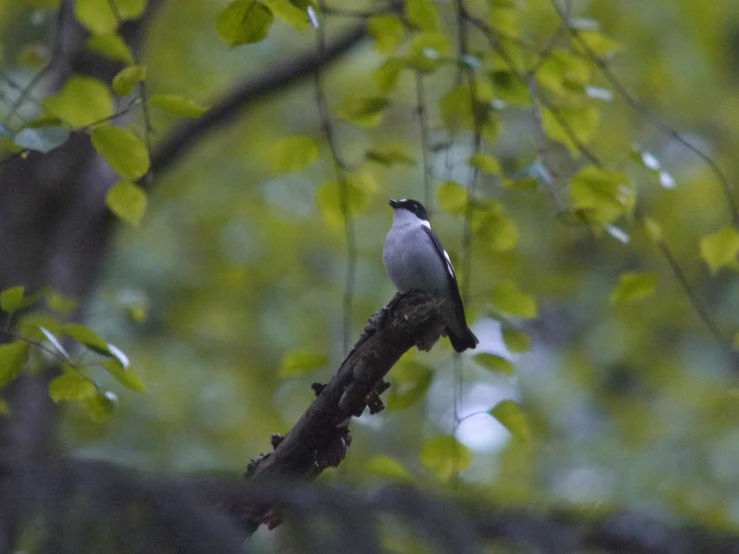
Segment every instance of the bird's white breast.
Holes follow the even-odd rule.
[[[398,290],[402,292],[412,289],[419,289],[444,298],[448,297],[448,278],[445,260],[441,259],[430,239],[423,230],[421,221],[410,213],[411,217],[400,219],[396,216],[393,226],[387,236],[383,253],[383,261],[389,276]]]

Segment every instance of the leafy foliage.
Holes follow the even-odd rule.
[[[249,0],[234,0],[218,15],[217,29],[220,36],[231,46],[235,46],[262,41],[266,38],[273,21],[272,11],[265,5],[257,1]]]
[[[471,461],[471,453],[469,449],[459,442],[455,437],[449,435],[432,438],[424,442],[421,448],[420,460],[423,465],[432,475],[443,481],[447,480],[457,473],[466,469],[469,465]]]
[[[89,77],[75,76],[68,79],[60,92],[45,99],[43,105],[48,113],[62,119],[75,128],[89,125],[109,117],[114,113],[113,98],[107,86],[99,80]]]
[[[207,108],[190,99],[176,95],[166,94],[168,95],[155,95],[150,100],[151,104],[168,112],[179,117],[190,118],[198,118],[206,112]]]
[[[5,384],[51,359],[71,364],[52,394],[70,400],[104,426],[66,415],[63,440],[105,453],[133,450],[152,468],[199,470],[236,466],[263,449],[267,433],[287,430],[313,398],[309,383],[326,379],[341,362],[345,298],[351,345],[369,315],[389,300],[392,289],[382,269],[381,248],[390,220],[387,198],[421,199],[455,264],[468,315],[482,344],[461,361],[462,384],[455,380],[446,340],[431,351],[402,360],[388,375],[387,412],[353,428],[354,438],[347,470],[352,478],[410,479],[424,470],[442,480],[469,476],[487,494],[526,501],[566,501],[578,505],[651,505],[667,513],[720,525],[736,520],[731,448],[736,434],[735,359],[725,354],[739,321],[734,312],[739,235],[729,199],[737,194],[695,150],[705,153],[718,168],[731,167],[739,122],[730,107],[735,98],[728,34],[739,25],[739,6],[729,0],[706,4],[660,0],[640,6],[642,18],[625,17],[622,3],[573,4],[563,23],[551,3],[466,2],[466,48],[454,2],[408,1],[400,11],[370,10],[364,2],[333,3],[334,11],[359,12],[374,40],[323,66],[320,76],[338,157],[326,141],[323,116],[316,110],[314,79],[291,83],[249,105],[220,129],[194,142],[173,170],[149,176],[149,141],[156,150],[181,123],[170,116],[199,118],[207,109],[193,98],[215,105],[246,78],[258,81],[295,55],[315,54],[320,31],[330,48],[341,24],[330,8],[319,15],[320,29],[308,25],[319,5],[281,0],[166,3],[151,24],[145,51],[133,53],[108,2],[78,1],[74,16],[92,33],[85,48],[125,65],[109,83],[75,74],[49,97],[35,87],[12,113],[20,91],[3,79],[1,146],[32,164],[81,129],[122,179],[107,192],[106,205],[123,221],[139,228],[119,233],[98,293],[80,302],[88,332],[65,325],[63,316],[24,311],[33,291],[7,292],[2,308],[16,332],[40,344],[4,335],[0,353],[0,383]],[[35,44],[42,29],[27,23],[41,17],[26,7],[0,10],[6,76],[27,82],[50,56]],[[122,22],[137,18],[144,2],[116,0]],[[116,403],[105,387],[120,393],[124,411],[106,420]],[[60,308],[65,300],[45,293],[43,303]],[[107,340],[131,350],[132,365]]]
[[[140,139],[130,130],[110,125],[99,125],[93,129],[91,134],[93,146],[106,160],[110,165],[123,179],[134,180],[144,175],[149,170],[149,156],[146,147]]]
[[[136,227],[139,226],[145,213],[148,200],[146,194],[139,186],[132,182],[124,181],[120,181],[109,190],[106,196],[106,203],[110,210],[114,213],[122,220]]]

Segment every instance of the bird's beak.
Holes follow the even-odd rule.
[[[389,200],[389,205],[394,208],[397,208],[399,204],[398,203],[396,200],[391,200],[393,199]]]

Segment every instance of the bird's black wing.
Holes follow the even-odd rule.
[[[421,227],[431,241],[440,258],[444,262],[446,267],[451,297],[455,305],[455,310],[462,323],[466,322],[466,318],[462,301],[455,273],[450,259],[437,236],[430,227],[425,225]]]

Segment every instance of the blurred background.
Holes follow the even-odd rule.
[[[739,176],[735,152],[739,137],[739,4],[732,0],[572,1],[570,27],[584,34],[638,104],[626,101],[576,44],[549,0],[467,2],[467,9],[491,23],[520,67],[541,66],[531,89],[520,83],[480,31],[469,26],[469,58],[459,69],[454,2],[436,3],[450,50],[422,51],[435,67],[426,72],[400,70],[396,82],[381,70],[388,59],[406,56],[415,31],[396,47],[382,43],[382,25],[369,23],[371,35],[320,72],[336,147],[346,165],[356,259],[348,342],[353,345],[368,317],[389,301],[395,292],[382,266],[382,246],[392,218],[387,199],[410,197],[429,204],[432,224],[454,261],[480,347],[456,359],[446,338],[429,353],[409,352],[390,373],[385,412],[354,419],[347,460],[322,478],[335,483],[372,483],[390,478],[428,485],[451,482],[453,472],[490,499],[581,506],[625,506],[723,527],[739,525],[739,444],[736,358],[725,350],[738,326],[739,286],[729,262],[711,272],[700,241],[733,222],[722,183],[706,161],[650,121],[656,117],[717,163],[732,184]],[[93,378],[120,398],[114,415],[97,423],[74,403],[64,409],[58,439],[73,454],[165,473],[241,473],[251,457],[269,450],[270,433],[286,433],[312,401],[311,382],[327,382],[343,360],[347,247],[332,155],[322,127],[313,78],[290,83],[246,106],[226,124],[194,142],[172,167],[152,177],[146,214],[139,228],[120,224],[92,295],[84,302],[84,323],[127,353],[147,393],[128,391],[101,370]],[[278,17],[263,42],[230,48],[215,28],[225,0],[162,2],[148,26],[141,55],[149,95],[176,93],[212,107],[239,82],[257,79],[318,46],[315,28],[290,26]],[[567,146],[551,123],[536,124],[547,104],[569,110],[586,147],[604,164],[630,178],[638,214],[627,208],[608,221],[587,225],[571,216],[578,203],[571,179],[593,161]],[[56,13],[55,2],[6,0],[0,6],[3,73],[24,87],[49,58]],[[448,98],[466,72],[473,71],[495,118],[497,137],[486,136],[476,151],[472,125],[454,125],[460,101]],[[322,22],[327,44],[381,5],[358,1],[324,6]],[[501,212],[494,225],[475,229],[465,247],[465,189],[475,179],[474,197]],[[154,148],[182,123],[179,118],[152,108]],[[453,433],[459,442],[460,466],[451,468],[433,441]],[[718,342],[681,285],[683,277],[720,333]],[[0,113],[6,116],[18,91],[0,78]],[[632,292],[617,286],[628,271],[645,277]],[[388,104],[367,113],[356,99],[385,98]],[[511,400],[512,419],[489,413],[502,400]],[[146,129],[139,111],[132,112],[129,127],[142,137]],[[16,117],[32,120],[39,108],[28,101]],[[470,156],[489,155],[475,169]],[[679,270],[663,254],[666,243]],[[424,110],[418,111],[421,80]],[[542,99],[532,105],[530,90]]]

